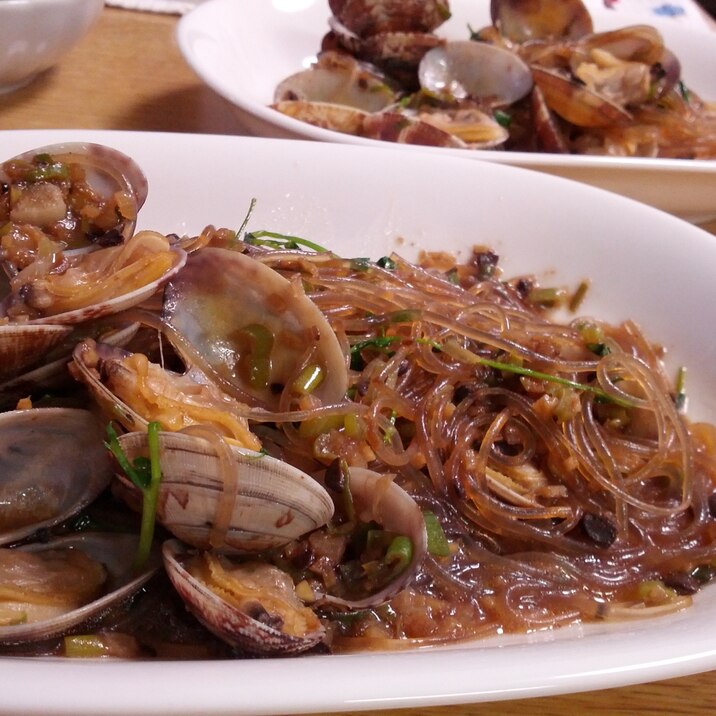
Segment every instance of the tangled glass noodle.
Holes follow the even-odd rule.
[[[415,582],[386,606],[335,622],[337,648],[385,646],[384,637],[418,641],[451,639],[505,631],[529,631],[577,621],[647,615],[682,608],[703,581],[711,579],[716,548],[714,434],[712,426],[689,425],[679,411],[679,401],[663,371],[659,353],[631,322],[612,327],[590,319],[576,319],[566,326],[551,322],[540,302],[556,298],[527,279],[501,280],[493,253],[477,249],[469,263],[457,266],[447,255],[425,256],[422,268],[393,255],[377,263],[340,259],[330,254],[255,249],[255,257],[302,285],[329,320],[351,358],[351,409],[339,405],[333,415],[324,407],[297,427],[289,423],[257,430],[264,440],[277,442],[286,460],[302,465],[339,460],[396,474],[396,480],[441,523],[451,547],[447,556],[429,556]],[[301,403],[282,407],[311,411],[309,395]]]

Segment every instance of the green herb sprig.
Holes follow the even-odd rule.
[[[139,542],[134,562],[135,569],[141,569],[148,561],[152,546],[154,535],[158,494],[161,478],[161,472],[159,450],[159,423],[154,421],[149,423],[147,431],[149,458],[140,456],[131,462],[120,445],[116,431],[110,423],[107,427],[108,441],[104,444],[112,453],[123,471],[131,481],[142,493],[143,497],[142,512]]]

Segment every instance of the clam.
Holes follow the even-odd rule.
[[[160,564],[156,554],[152,557],[145,568],[138,572],[134,569],[133,560],[137,544],[137,536],[128,534],[85,532],[54,539],[47,542],[28,544],[13,548],[0,548],[0,644],[14,644],[51,639],[99,620],[106,611],[130,598],[155,573]]]
[[[63,522],[94,500],[108,485],[112,475],[112,467],[103,444],[103,430],[95,416],[90,411],[68,408],[37,408],[0,413],[0,544],[7,544],[27,538],[39,529]]]
[[[246,407],[211,383],[197,368],[179,374],[152,362],[142,353],[133,353],[121,347],[89,339],[78,342],[72,354],[71,373],[87,386],[92,396],[109,420],[116,420],[128,431],[146,431],[149,421],[156,421],[165,430],[178,431],[191,426],[202,425],[248,449],[259,450],[261,446],[257,437],[250,432],[245,416]]]
[[[559,72],[533,66],[532,71],[535,83],[540,90],[548,107],[559,116],[571,123],[580,127],[607,127],[624,124],[631,120],[631,115],[624,108],[598,93],[588,88],[582,83]]]
[[[407,586],[415,577],[427,553],[427,536],[424,517],[420,508],[411,495],[394,482],[392,476],[380,474],[364,468],[352,467],[348,469],[350,491],[357,519],[364,524],[377,523],[386,531],[409,538],[412,545],[412,556],[405,568],[380,590],[363,598],[349,599],[332,595],[328,593],[319,596],[315,603],[357,609],[369,608],[386,602]]]
[[[323,102],[296,100],[284,100],[271,105],[271,107],[285,115],[320,128],[351,135],[358,136],[362,133],[363,123],[368,113],[351,107],[327,102]]]
[[[211,553],[201,553],[188,549],[177,540],[170,540],[163,545],[164,565],[170,580],[190,611],[210,631],[234,647],[248,653],[260,656],[276,656],[296,654],[312,648],[325,638],[325,629],[315,614],[301,602],[288,575],[272,565],[256,562],[233,563],[229,558]]]
[[[419,65],[418,74],[421,87],[431,94],[459,100],[469,98],[481,100],[493,106],[500,106],[512,104],[528,94],[533,84],[529,67],[514,53],[495,45],[467,40],[449,42],[426,53]]]
[[[360,37],[349,30],[333,16],[329,20],[330,32],[323,38],[322,47],[325,51],[331,48],[346,51],[357,58],[372,63],[398,82],[405,88],[417,88],[416,72],[420,61],[427,51],[446,42],[433,33],[400,31],[382,32],[365,37]]]
[[[224,552],[254,552],[285,544],[327,523],[333,514],[333,503],[327,492],[312,478],[296,468],[272,457],[231,445],[220,438],[211,439],[190,434],[159,432],[162,479],[160,484],[156,519],[175,536],[188,544],[201,549],[219,548]],[[132,460],[140,455],[148,455],[147,432],[135,432],[120,436],[119,441],[126,455]]]
[[[286,101],[296,101],[317,102],[344,105],[368,112],[378,111],[391,104],[396,100],[397,94],[384,77],[375,68],[360,62],[347,54],[335,52],[323,52],[309,69],[294,74],[282,81],[275,90],[274,100],[277,104]]]
[[[73,324],[86,322],[127,309],[144,301],[157,291],[170,277],[180,270],[186,260],[187,253],[161,234],[151,231],[141,231],[118,246],[105,247],[91,252],[58,252],[37,258],[12,277],[10,284],[11,292],[0,304],[0,315],[9,321],[30,321],[35,324]]]
[[[466,148],[467,144],[456,135],[437,125],[419,118],[408,116],[400,112],[387,111],[373,114],[365,118],[362,131],[362,136],[383,141],[388,141],[403,144],[455,148]]]
[[[131,339],[138,329],[137,324],[121,325],[117,327],[107,326],[102,321],[74,328],[67,326],[55,326],[51,324],[10,324],[0,327],[0,357],[13,367],[5,372],[0,369],[0,408],[13,408],[21,398],[54,392],[72,382],[68,369],[73,349],[79,340],[84,339],[88,334],[100,335],[103,342],[122,345]]]
[[[40,361],[55,347],[61,343],[71,332],[71,327],[50,324],[42,325],[14,324],[0,325],[0,380],[14,377]]]
[[[352,32],[361,37],[365,37],[384,32],[432,32],[450,17],[449,4],[447,0],[329,0],[329,7],[334,16]]]
[[[593,26],[591,16],[581,0],[491,0],[490,7],[492,21],[502,35],[517,43],[540,39],[578,38],[592,32]]]
[[[362,40],[357,55],[363,59],[371,62],[402,84],[406,89],[413,90],[418,88],[417,72],[420,62],[427,52],[434,48],[442,45],[445,41],[432,34],[412,32],[390,32],[371,36]]]
[[[640,62],[645,64],[652,65],[660,61],[664,51],[664,43],[663,38],[657,29],[648,25],[635,25],[611,31],[589,34],[581,38],[573,44],[574,49],[570,62],[574,65],[589,59],[590,55],[595,51],[608,53],[614,57],[623,61]]]
[[[652,26],[636,25],[612,31],[585,36],[575,43],[569,59],[569,65],[573,75],[592,89],[600,92],[614,101],[624,105],[636,105],[657,99],[666,93],[678,82],[681,72],[680,63],[673,53],[666,48],[661,34]]]
[[[188,365],[197,365],[206,373],[218,376],[225,391],[234,390],[242,402],[272,409],[279,408],[284,393],[284,400],[310,393],[310,398],[330,405],[343,401],[348,384],[346,359],[333,329],[315,304],[306,296],[300,283],[292,282],[254,258],[229,249],[206,248],[191,255],[182,271],[168,284],[165,293],[164,318],[176,333],[186,340],[184,347],[176,345],[177,351],[188,350],[192,355],[182,355]]]
[[[475,108],[465,108],[456,110],[448,109],[442,111],[422,112],[417,115],[421,121],[427,123],[460,139],[469,147],[473,149],[481,149],[495,147],[504,143],[509,137],[509,131],[491,116]]]
[[[131,158],[111,147],[89,143],[67,143],[40,147],[26,152],[4,162],[0,167],[0,182],[8,187],[0,204],[0,225],[5,221],[11,222],[3,230],[5,234],[17,228],[22,235],[27,234],[23,227],[35,227],[50,238],[72,248],[89,244],[108,245],[126,240],[133,234],[137,215],[147,196],[147,180],[140,168]],[[18,255],[4,256],[4,261],[17,265]]]
[[[531,108],[533,120],[533,125],[536,145],[539,150],[555,153],[569,153],[569,147],[559,125],[558,121],[545,102],[544,96],[538,87],[534,87],[531,96]]]

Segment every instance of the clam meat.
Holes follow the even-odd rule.
[[[299,599],[289,576],[274,566],[261,562],[235,562],[224,556],[213,553],[191,551],[176,540],[170,540],[163,545],[164,564],[171,581],[189,609],[200,622],[221,639],[243,652],[260,656],[286,656],[306,651],[314,647],[325,638],[325,628],[314,612]]]
[[[29,544],[13,548],[0,548],[0,644],[14,644],[55,638],[101,618],[105,612],[130,598],[160,567],[156,553],[145,567],[137,571],[133,563],[138,537],[132,534],[87,532],[56,538],[47,542]]]
[[[35,148],[0,164],[0,183],[6,188],[0,195],[0,261],[16,270],[22,268],[51,244],[70,249],[91,246],[113,245],[125,241],[133,234],[138,212],[147,197],[147,180],[140,168],[130,157],[110,147],[91,143],[68,143]]]

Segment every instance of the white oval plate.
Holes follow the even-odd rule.
[[[178,41],[184,57],[200,78],[234,105],[241,121],[250,133],[262,136],[293,138],[297,137],[344,143],[375,144],[379,141],[356,137],[313,126],[286,116],[270,108],[275,88],[280,80],[308,65],[318,52],[330,13],[326,0],[209,0],[182,18],[178,27]],[[716,218],[716,160],[702,161],[599,157],[493,151],[477,151],[392,145],[400,150],[453,154],[530,168],[584,182],[631,197],[695,222],[704,222]],[[681,60],[686,81],[706,99],[716,100],[716,34],[679,25],[679,21],[605,10],[600,0],[588,2],[597,31],[648,21],[660,29],[670,47]],[[489,24],[489,3],[470,0],[451,0],[452,17],[436,31],[441,36],[466,39],[468,24],[475,29]]]
[[[586,276],[593,280],[583,312],[613,320],[636,318],[651,338],[665,344],[672,366],[689,366],[688,386],[694,415],[716,420],[716,342],[712,334],[716,311],[712,298],[716,248],[714,237],[672,216],[588,186],[510,167],[419,153],[400,154],[380,148],[236,137],[79,131],[8,131],[0,133],[0,159],[32,148],[64,141],[96,141],[133,155],[149,176],[149,197],[140,215],[140,227],[180,233],[196,233],[209,223],[239,229],[253,196],[258,202],[248,228],[265,229],[307,237],[346,256],[380,257],[394,248],[412,259],[420,248],[451,250],[464,256],[474,244],[490,244],[500,255],[507,275],[535,273],[549,281],[575,286]],[[425,651],[217,662],[122,662],[0,658],[0,714],[79,716],[127,714],[280,714],[424,706],[511,699],[605,688],[684,675],[716,668],[716,588],[715,584],[697,595],[693,609],[654,621],[569,628],[519,637],[505,637]],[[558,194],[559,211],[550,208]]]

